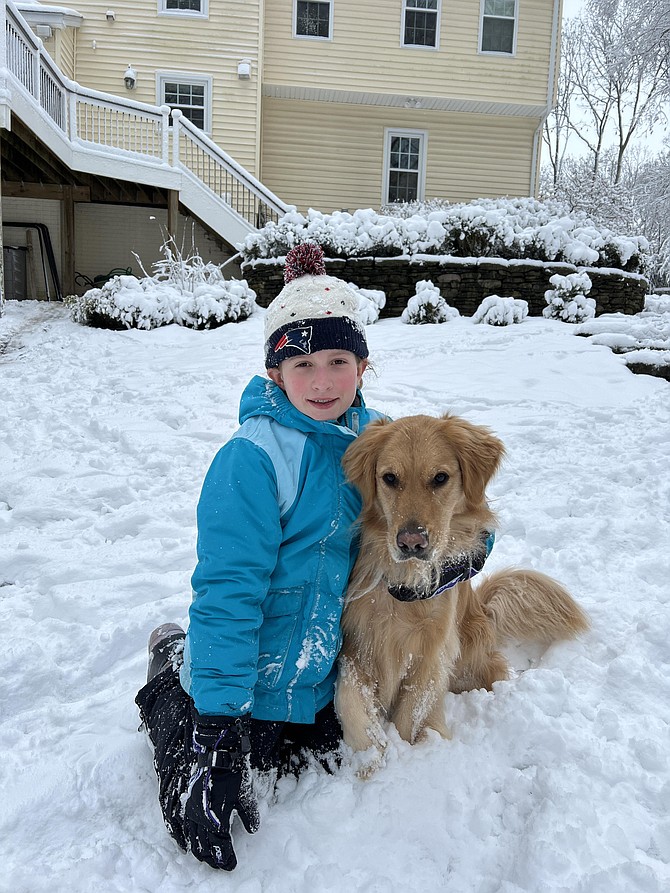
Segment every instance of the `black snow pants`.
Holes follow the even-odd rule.
[[[155,767],[159,783],[159,801],[166,825],[171,835],[183,849],[187,848],[183,825],[183,796],[187,791],[192,769],[195,762],[192,747],[193,726],[192,701],[180,684],[178,671],[170,667],[157,675],[138,692],[136,699],[142,721],[153,745]],[[278,778],[288,773],[297,774],[308,765],[312,756],[329,772],[338,764],[338,752],[342,742],[342,730],[332,702],[316,714],[314,724],[301,724],[250,719],[251,763],[252,769],[263,771],[277,770]]]

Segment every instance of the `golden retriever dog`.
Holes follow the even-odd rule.
[[[546,642],[574,637],[588,629],[587,616],[560,584],[540,572],[512,569],[493,573],[474,587],[468,578],[482,568],[487,552],[486,542],[497,521],[487,503],[485,490],[504,456],[504,445],[487,429],[450,415],[440,418],[418,416],[372,423],[346,451],[343,463],[347,477],[360,491],[363,503],[360,519],[360,553],[349,584],[343,616],[343,641],[335,703],[343,728],[345,742],[355,751],[368,751],[362,777],[379,766],[386,745],[385,720],[394,723],[402,739],[415,744],[429,728],[450,738],[444,715],[445,693],[484,688],[509,677],[509,666],[499,647],[506,640]]]

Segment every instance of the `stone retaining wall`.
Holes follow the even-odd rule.
[[[386,294],[386,305],[380,314],[382,318],[399,316],[415,292],[416,282],[429,278],[438,288],[448,304],[457,308],[465,316],[472,316],[484,298],[490,295],[521,298],[528,302],[530,315],[539,317],[546,306],[543,293],[550,287],[549,278],[556,273],[563,275],[575,272],[587,272],[592,281],[590,296],[596,300],[596,314],[616,312],[635,314],[643,309],[645,296],[648,292],[648,281],[642,276],[613,269],[576,267],[571,264],[489,258],[467,259],[418,255],[411,258],[394,258],[326,259],[326,269],[329,274],[354,283],[363,288],[383,290]],[[257,302],[265,308],[283,286],[283,259],[247,261],[242,264],[242,275],[257,294]]]

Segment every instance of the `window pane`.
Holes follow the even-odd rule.
[[[203,130],[205,129],[204,112],[204,108],[186,108],[182,110],[185,116],[196,126]]]
[[[330,29],[329,25],[330,17],[330,2],[303,2],[299,0],[297,7],[296,34],[303,36],[329,38],[330,34]]]
[[[194,11],[201,12],[201,4],[202,0],[166,0],[165,5],[166,9]]]
[[[179,108],[188,119],[199,128],[205,130],[205,86],[201,84],[194,84],[171,82],[163,82],[164,103],[173,109]]]
[[[406,9],[418,9],[437,10],[438,6],[438,0],[406,0]]]
[[[391,171],[389,175],[389,185],[388,202],[407,201],[412,201],[418,198],[418,174],[405,172],[399,172]]]
[[[420,136],[389,134],[389,157],[387,201],[411,201],[419,198],[419,191],[421,172],[421,153],[422,141]]]
[[[515,4],[516,0],[485,0],[484,13],[486,15],[490,15],[515,18]]]
[[[487,52],[513,53],[514,31],[514,21],[509,19],[491,18],[484,18],[482,32],[482,51]]]
[[[437,12],[426,12],[412,11],[407,9],[405,19],[404,42],[407,45],[426,46],[436,47],[436,36],[437,16]]]

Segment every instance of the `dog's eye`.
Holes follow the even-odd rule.
[[[398,479],[396,475],[391,472],[387,472],[382,475],[382,479],[384,483],[391,487],[395,487],[398,483]]]
[[[433,485],[436,487],[440,487],[447,483],[449,479],[449,475],[444,472],[439,472],[434,476],[433,481]]]

